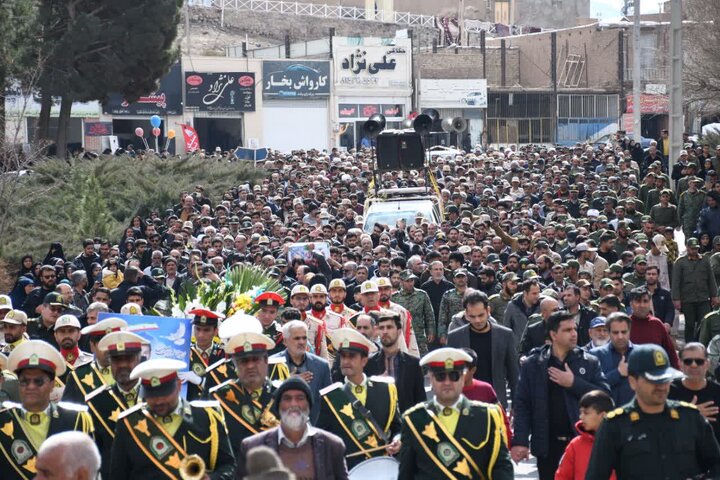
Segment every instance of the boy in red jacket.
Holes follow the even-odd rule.
[[[613,400],[608,394],[600,390],[593,390],[582,396],[579,403],[580,413],[580,419],[575,426],[579,434],[567,446],[555,475],[555,480],[584,480],[590,458],[596,432],[603,420],[606,414],[614,408]],[[617,480],[614,472],[609,480]]]

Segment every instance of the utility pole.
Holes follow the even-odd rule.
[[[640,0],[633,0],[633,10],[634,14],[633,21],[633,73],[632,77],[633,83],[633,136],[636,142],[641,143],[641,127],[641,64],[640,31]]]
[[[682,134],[684,130],[683,111],[682,65],[683,61],[682,36],[682,0],[671,0],[671,54],[670,97],[670,117],[669,136],[670,144],[668,164],[670,173],[683,147],[682,138]]]

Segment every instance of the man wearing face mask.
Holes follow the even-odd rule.
[[[247,452],[256,446],[266,446],[277,452],[286,467],[295,473],[296,477],[302,479],[318,478],[339,480],[349,478],[345,458],[345,445],[339,437],[331,433],[312,426],[309,422],[310,411],[313,404],[313,397],[308,384],[300,376],[287,379],[276,391],[274,408],[281,421],[279,426],[245,439],[240,446],[236,478],[243,478],[246,474]]]

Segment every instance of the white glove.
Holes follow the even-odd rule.
[[[195,385],[200,385],[202,382],[202,378],[190,370],[186,372],[178,372],[178,376],[183,383],[189,382]]]

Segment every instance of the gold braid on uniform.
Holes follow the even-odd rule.
[[[390,398],[390,402],[389,415],[384,430],[388,432],[391,425],[397,410],[398,398],[397,386],[393,383],[388,383],[388,390]]]
[[[260,424],[268,429],[276,427],[280,425],[280,421],[278,420],[276,416],[271,413],[270,410],[274,402],[274,398],[271,398],[267,405],[263,410],[260,417]]]

